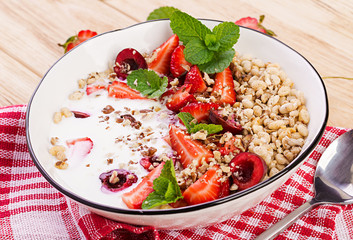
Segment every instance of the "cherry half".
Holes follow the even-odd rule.
[[[127,76],[131,71],[139,69],[147,69],[147,64],[145,58],[136,50],[132,48],[128,48],[124,49],[120,52],[118,54],[115,61],[114,72],[118,75],[116,76],[125,80]]]
[[[99,176],[100,181],[101,179],[102,185],[102,190],[107,190],[113,192],[117,192],[131,186],[132,184],[137,182],[138,178],[135,174],[127,170],[123,169],[113,169],[113,170],[103,173]],[[117,175],[113,177],[112,176],[113,174]]]
[[[230,163],[230,171],[232,172],[232,176],[233,182],[238,186],[238,190],[243,190],[253,186],[261,181],[265,175],[267,171],[267,166],[263,159],[259,156],[253,153],[246,152],[242,152],[235,156]]]
[[[218,110],[211,109],[209,113],[209,118],[212,123],[222,125],[224,133],[228,131],[234,134],[238,134],[242,132],[243,128],[236,120],[235,118],[235,114],[234,114],[230,116],[222,116]]]

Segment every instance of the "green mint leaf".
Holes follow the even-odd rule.
[[[214,53],[214,52],[209,50],[203,41],[199,39],[193,39],[185,46],[184,53],[185,59],[189,62],[193,64],[201,64],[209,62],[213,57]]]
[[[179,112],[177,115],[181,120],[187,129],[187,130],[190,134],[191,129],[194,125],[195,124],[191,123],[194,119],[194,118],[190,113],[186,112]]]
[[[209,29],[203,24],[200,21],[185,13],[180,11],[175,11],[170,18],[171,21],[170,26],[175,34],[177,34],[179,38],[184,44],[185,45],[190,41],[196,38],[202,40],[204,40],[206,34],[210,34],[211,30]]]
[[[176,179],[173,161],[168,159],[165,163],[161,172],[160,176],[153,181],[153,186],[154,192],[150,193],[147,197],[142,204],[142,209],[148,209],[152,208],[169,203],[173,203],[182,198],[182,195]]]
[[[215,53],[212,60],[206,63],[198,65],[198,66],[200,70],[209,74],[211,74],[221,72],[230,65],[231,62],[235,54],[235,51],[232,47],[231,49],[227,51],[219,52]]]
[[[189,133],[195,133],[201,130],[206,130],[208,134],[213,134],[219,132],[223,130],[223,127],[220,125],[213,124],[209,124],[197,123],[193,123],[194,118],[195,119],[190,113],[186,112],[181,112],[176,115],[182,120]]]
[[[208,135],[210,134],[214,134],[219,132],[223,130],[223,127],[221,125],[211,124],[198,124],[194,126],[193,126],[190,131],[191,133],[195,133],[201,130],[206,130]]]
[[[237,41],[239,37],[239,26],[232,22],[223,22],[213,28],[213,33],[216,37],[217,40],[220,44],[218,51],[224,51],[228,50],[234,46]]]
[[[131,72],[127,77],[127,85],[134,89],[138,91],[142,94],[151,98],[155,98],[158,97],[164,93],[168,84],[168,80],[167,77],[160,78],[157,73],[153,71],[145,69],[139,69]]]
[[[204,41],[207,48],[212,51],[218,51],[219,47],[220,49],[220,44],[215,34],[206,34],[205,39],[205,41]]]
[[[147,18],[147,20],[165,19],[170,18],[174,11],[178,10],[179,9],[169,6],[164,6],[159,8],[158,8],[152,11]]]

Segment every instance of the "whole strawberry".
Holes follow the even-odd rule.
[[[96,32],[89,30],[82,30],[76,35],[72,36],[68,38],[64,44],[58,44],[59,46],[64,48],[65,52],[65,53],[69,51],[76,46],[90,38],[97,35],[97,32]]]
[[[264,33],[271,36],[276,36],[276,35],[272,30],[265,28],[262,24],[262,23],[264,20],[265,16],[263,15],[261,15],[258,21],[256,18],[249,17],[245,17],[238,20],[234,23],[240,26],[247,27]]]

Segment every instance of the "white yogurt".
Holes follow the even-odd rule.
[[[108,97],[106,90],[99,96],[88,96],[84,95],[82,99],[77,101],[69,100],[62,105],[73,111],[77,111],[89,113],[90,117],[86,118],[64,117],[61,122],[57,124],[53,123],[49,135],[48,148],[52,147],[49,142],[51,137],[58,137],[59,140],[57,145],[63,145],[67,148],[66,140],[88,137],[93,141],[93,147],[90,153],[83,159],[70,159],[69,151],[66,151],[68,168],[63,171],[54,167],[55,161],[53,159],[53,167],[50,173],[63,185],[75,193],[94,202],[110,206],[126,208],[126,205],[122,202],[121,195],[125,192],[131,191],[143,179],[141,178],[149,173],[141,166],[139,162],[142,157],[141,152],[133,150],[137,148],[137,144],[141,144],[148,147],[153,147],[157,149],[156,155],[172,153],[170,146],[162,138],[168,135],[168,127],[170,122],[174,121],[170,111],[158,101],[145,99],[147,100],[116,99]],[[138,177],[138,181],[128,188],[118,192],[113,193],[108,193],[101,191],[101,182],[99,178],[100,174],[113,169],[125,169],[135,173]],[[117,123],[115,118],[120,118],[120,115],[131,114],[133,110],[135,111],[134,118],[142,123],[140,129],[135,129],[129,125],[123,126],[123,123]],[[114,112],[105,115],[101,110],[108,105],[114,107]],[[149,136],[145,133],[145,137],[139,140],[138,136],[149,128],[152,130]],[[138,113],[140,110],[153,109],[159,109],[148,113]],[[107,159],[114,159],[109,165]]]

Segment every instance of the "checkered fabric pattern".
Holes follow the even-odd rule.
[[[95,214],[69,200],[50,185],[37,170],[30,157],[27,149],[25,137],[25,117],[26,105],[0,108],[0,239],[140,239],[252,239],[302,204],[313,197],[313,177],[318,159],[330,143],[340,135],[347,131],[347,129],[332,127],[327,127],[319,144],[311,155],[289,180],[264,201],[248,210],[226,221],[204,228],[181,230],[161,231],[149,226],[144,227],[131,225],[110,220]],[[277,239],[353,239],[353,214],[352,205],[343,206],[337,205],[322,205],[310,211],[281,234]]]

